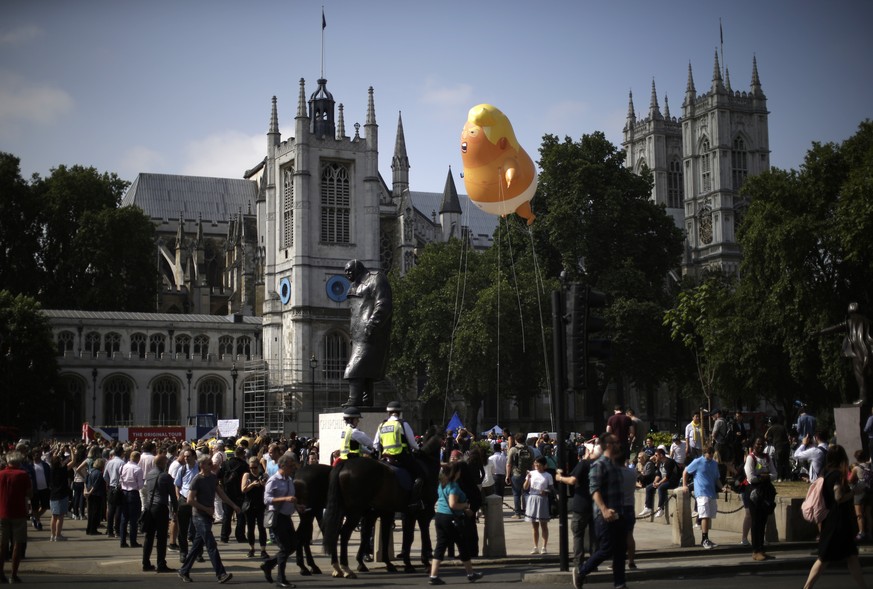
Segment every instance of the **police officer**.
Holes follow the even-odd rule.
[[[387,405],[388,418],[378,426],[377,433],[375,437],[376,449],[380,452],[382,459],[395,464],[405,469],[414,479],[410,508],[418,508],[421,504],[421,492],[424,480],[424,475],[418,462],[412,454],[412,450],[420,450],[409,424],[401,418],[402,406],[398,401],[392,401]]]
[[[359,409],[355,407],[346,407],[343,412],[343,416],[346,426],[344,430],[341,434],[340,459],[345,460],[352,458],[360,457],[362,453],[370,455],[374,452],[374,443],[365,433],[358,429],[358,424],[361,417]]]

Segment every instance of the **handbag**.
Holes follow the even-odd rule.
[[[560,507],[559,500],[556,492],[554,488],[551,488],[548,493],[549,508],[550,516],[553,518],[558,516]]]
[[[251,507],[251,502],[250,498],[247,494],[244,498],[240,507],[240,511],[244,514],[244,513],[248,512]]]
[[[274,517],[275,511],[269,510],[264,513],[264,526],[268,528],[272,528],[274,521]]]

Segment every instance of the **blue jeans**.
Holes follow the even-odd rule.
[[[654,509],[654,496],[657,491],[658,497],[658,507],[659,509],[663,508],[667,500],[667,491],[675,487],[665,484],[659,485],[656,489],[651,483],[645,489],[645,508]]]
[[[606,522],[598,512],[594,519],[594,526],[598,541],[598,548],[584,563],[579,570],[580,576],[584,577],[606,560],[611,558],[613,569],[613,582],[615,587],[626,585],[625,568],[625,562],[627,547],[627,532],[626,523],[620,518],[612,522]]]
[[[218,578],[226,572],[221,560],[212,530],[213,520],[209,517],[205,517],[195,510],[192,519],[195,530],[195,537],[187,556],[179,571],[179,575],[188,575],[196,559],[201,556],[205,547],[216,575]]]
[[[523,484],[527,475],[523,474],[521,475],[511,475],[511,481],[514,504],[514,509],[515,515],[524,515],[525,511],[525,506]]]

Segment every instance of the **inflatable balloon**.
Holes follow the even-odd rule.
[[[536,219],[529,204],[536,190],[537,176],[533,161],[518,143],[508,118],[497,108],[488,104],[480,104],[470,109],[461,137],[461,150],[464,169],[463,177],[468,196],[482,211],[503,216],[513,212],[526,219],[529,226]]]

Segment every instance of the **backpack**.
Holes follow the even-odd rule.
[[[861,493],[873,489],[873,469],[869,466],[863,464],[859,465],[861,473],[856,484],[854,486],[854,490],[859,493]]]
[[[805,520],[817,524],[821,523],[827,515],[829,510],[826,506],[823,493],[824,483],[824,477],[819,477],[815,482],[810,485],[806,497],[801,506],[801,513]]]
[[[529,446],[526,444],[519,447],[516,457],[517,457],[517,466],[520,471],[525,472],[533,469],[534,457]]]

